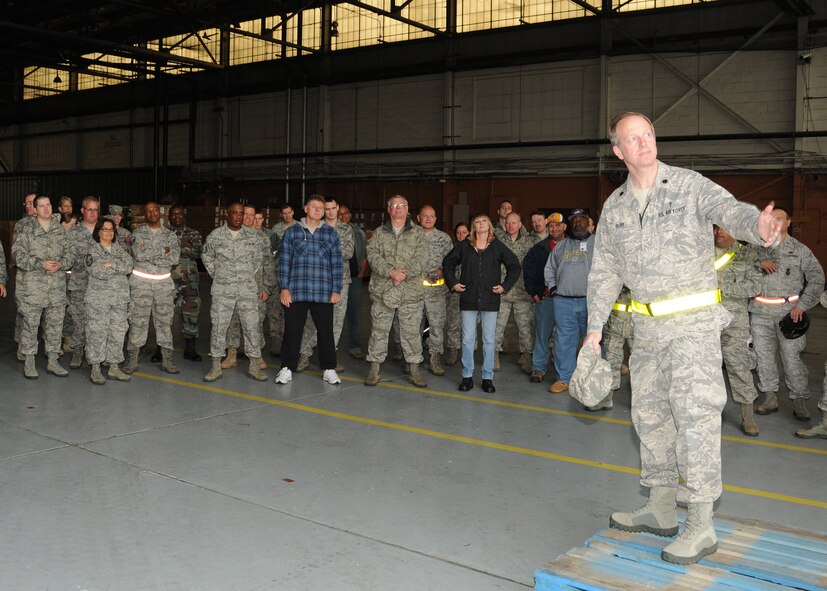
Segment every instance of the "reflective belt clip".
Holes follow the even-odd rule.
[[[755,301],[762,304],[771,305],[782,305],[788,303],[794,303],[799,301],[800,297],[798,294],[785,297],[778,297],[756,296],[752,299]]]
[[[434,282],[429,282],[427,279],[423,280],[423,285],[427,287],[441,286],[446,284],[444,278],[440,278],[442,279],[435,280]]]
[[[620,312],[631,312],[631,305],[624,304],[617,302],[613,305],[613,309]]]
[[[718,289],[708,291],[656,302],[648,303],[643,303],[632,300],[628,307],[633,311],[640,314],[654,317],[667,315],[713,305],[721,302],[721,291]]]
[[[716,271],[720,270],[723,267],[734,257],[734,251],[728,251],[719,257],[714,263],[714,267]]]
[[[133,269],[132,274],[138,277],[145,279],[158,281],[171,277],[171,273],[169,272],[160,275],[152,274]]]

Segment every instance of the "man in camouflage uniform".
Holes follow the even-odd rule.
[[[281,356],[282,341],[284,326],[283,308],[278,298],[270,298],[267,303],[266,314],[268,322],[270,338],[270,351],[273,356]],[[279,250],[284,234],[288,228],[297,223],[294,218],[294,211],[291,205],[286,203],[281,206],[280,210],[281,220],[270,229],[271,251],[275,259],[276,293],[281,289],[278,283]]]
[[[12,253],[18,268],[16,294],[24,318],[19,347],[25,357],[24,376],[35,380],[38,376],[35,365],[35,357],[38,347],[38,331],[42,318],[44,318],[44,347],[48,357],[47,372],[65,378],[69,373],[59,364],[58,355],[61,344],[63,320],[67,303],[64,269],[71,267],[74,261],[71,245],[68,236],[60,224],[60,214],[53,214],[50,198],[41,194],[34,201],[36,212],[35,221],[26,225],[22,231],[16,233]]]
[[[496,328],[495,343],[494,371],[499,371],[500,367],[499,353],[502,349],[507,324],[513,310],[520,345],[520,355],[518,363],[523,370],[531,373],[531,361],[534,345],[534,310],[532,297],[525,289],[524,281],[518,280],[512,289],[501,296]],[[537,242],[535,237],[527,233],[521,222],[521,216],[517,213],[512,212],[506,216],[506,234],[497,236],[505,246],[514,253],[520,264],[522,273],[522,264],[526,254]],[[505,270],[503,269],[501,278],[505,279]]]
[[[495,235],[498,239],[503,240],[508,236],[508,231],[506,226],[507,222],[507,216],[513,212],[513,207],[511,201],[505,200],[500,203],[497,212],[498,220],[495,225],[494,230]]]
[[[335,229],[339,238],[343,261],[343,285],[339,301],[333,305],[333,325],[334,345],[337,349],[343,328],[346,314],[350,288],[352,280],[350,275],[349,260],[353,256],[355,245],[355,237],[352,227],[338,219],[339,205],[333,197],[321,197],[324,201],[324,215],[323,222]],[[318,337],[315,322],[305,322],[300,348],[300,356],[296,371],[302,371],[308,367],[310,357],[317,344]],[[346,369],[338,362],[335,371],[339,373]]]
[[[380,364],[387,358],[389,334],[394,317],[398,315],[403,353],[410,373],[408,379],[416,386],[423,387],[427,385],[420,371],[420,364],[423,360],[420,326],[423,314],[424,281],[428,255],[428,244],[424,238],[422,229],[412,223],[408,211],[408,201],[403,195],[395,195],[389,199],[387,210],[390,217],[383,225],[377,228],[368,243],[367,254],[372,273],[369,289],[371,300],[372,329],[366,359],[371,365],[365,384],[374,387],[380,379]]]
[[[352,283],[349,291],[347,309],[345,319],[348,329],[348,349],[351,356],[357,359],[364,359],[365,354],[362,348],[361,317],[361,306],[364,284],[363,280],[368,274],[369,270],[367,260],[367,237],[363,229],[356,223],[352,222],[352,216],[350,208],[347,204],[339,203],[339,219],[352,228],[354,236],[354,254],[347,262]]]
[[[201,302],[199,287],[199,273],[197,261],[201,256],[203,246],[201,233],[185,225],[185,213],[182,205],[174,205],[170,208],[168,218],[169,224],[168,228],[175,234],[179,241],[180,255],[178,264],[173,266],[171,270],[176,292],[175,302],[176,310],[180,311],[183,335],[185,340],[184,359],[200,363],[202,359],[196,350],[196,342],[199,335],[199,321]]]
[[[606,360],[610,364],[612,371],[611,391],[619,390],[621,383],[621,376],[628,374],[628,368],[624,364],[626,343],[631,351],[634,343],[634,335],[632,313],[630,306],[631,296],[628,288],[624,286],[610,314],[603,332],[603,344]]]
[[[425,205],[420,209],[417,219],[422,229],[428,244],[428,254],[425,273],[424,286],[424,310],[429,326],[428,336],[429,366],[434,375],[440,376],[445,374],[440,358],[444,350],[444,331],[446,322],[447,304],[446,298],[448,290],[443,277],[442,262],[444,258],[453,248],[453,243],[448,235],[435,227],[437,217],[435,210],[431,205]]]
[[[777,393],[779,386],[779,377],[776,361],[776,350],[780,348],[788,394],[793,402],[793,411],[795,418],[801,421],[808,421],[812,417],[805,403],[809,397],[808,371],[800,356],[806,346],[806,334],[794,340],[785,338],[780,331],[778,322],[789,313],[793,321],[801,320],[805,312],[817,304],[825,282],[824,270],[810,249],[787,233],[791,221],[787,212],[778,207],[772,212],[781,225],[781,243],[770,248],[759,248],[757,255],[761,269],[764,273],[763,284],[759,294],[749,304],[753,342],[756,355],[759,390],[765,394],[764,402],[758,406],[756,412],[761,415],[767,415],[778,411]]]
[[[124,217],[123,212],[123,206],[113,204],[108,206],[108,214],[105,218],[112,220],[116,226],[116,239],[127,252],[131,253],[132,235],[130,231],[121,225]]]
[[[461,311],[459,305],[459,300],[460,294],[452,290],[448,290],[446,297],[446,315],[447,317],[445,331],[445,345],[446,349],[445,360],[445,364],[449,366],[455,365],[458,360],[458,352],[461,347]],[[457,243],[466,239],[470,234],[468,224],[461,222],[456,225],[454,229],[454,233]],[[456,273],[460,275],[461,266],[458,266]]]
[[[251,230],[258,236],[262,257],[262,264],[256,273],[255,278],[259,293],[259,304],[258,340],[263,348],[264,342],[263,324],[266,314],[267,302],[275,295],[277,285],[275,273],[275,260],[270,249],[270,239],[263,230],[255,228],[255,217],[256,211],[253,206],[244,205],[242,225]],[[227,333],[227,356],[221,363],[221,369],[228,369],[237,366],[237,351],[241,344],[242,330],[238,308],[233,313]],[[267,366],[260,352],[258,358],[259,369],[265,370]]]
[[[762,284],[762,277],[754,249],[746,247],[736,240],[725,229],[714,225],[714,239],[716,250],[716,263],[718,283],[722,293],[722,303],[732,316],[730,324],[722,330],[721,339],[722,354],[734,401],[740,405],[742,419],[740,427],[745,435],[755,437],[759,435],[759,430],[754,418],[753,407],[757,394],[754,384],[752,370],[756,365],[755,352],[748,346],[751,339],[748,306],[751,297],[759,294]]]
[[[74,330],[72,319],[67,305],[66,311],[64,315],[63,328],[63,333],[62,346],[60,354],[71,352],[72,335]],[[71,197],[63,195],[59,198],[58,213],[60,213],[62,218],[62,224],[67,231],[72,228],[68,225],[63,223],[63,221],[73,216],[73,202]],[[70,274],[69,270],[65,270],[67,287]]]
[[[130,325],[127,349],[127,361],[122,370],[126,375],[137,371],[140,349],[146,344],[150,317],[154,320],[156,343],[161,351],[161,370],[171,374],[180,373],[172,360],[173,339],[171,331],[174,309],[175,286],[171,276],[172,267],[178,264],[180,252],[179,240],[173,232],[161,224],[160,206],[154,202],[148,202],[144,208],[146,223],[136,229],[132,235],[132,254],[134,261],[130,283]]]
[[[72,343],[72,357],[69,368],[78,369],[82,365],[85,342],[86,322],[86,293],[88,282],[88,277],[86,271],[86,256],[90,248],[96,244],[92,236],[93,231],[98,221],[100,204],[97,197],[89,196],[83,199],[81,209],[81,221],[68,233],[73,245],[74,255],[74,263],[72,267],[68,285],[69,299],[69,310],[72,317],[74,328]]]
[[[641,484],[650,489],[648,502],[634,513],[614,512],[609,523],[613,528],[671,536],[678,532],[676,499],[679,486],[688,502],[688,515],[680,535],[661,552],[662,559],[683,564],[693,563],[718,549],[711,508],[722,491],[720,463],[721,413],[727,398],[721,367],[720,331],[732,318],[719,301],[712,230],[713,223],[726,228],[737,237],[756,243],[772,244],[780,229],[769,207],[759,214],[755,207],[736,201],[726,190],[693,171],[669,166],[659,161],[652,121],[638,113],[622,113],[613,119],[609,132],[614,154],[626,164],[629,179],[606,200],[598,229],[592,266],[588,279],[588,333],[583,343],[599,354],[603,327],[624,283],[630,289],[634,314],[635,345],[630,362],[632,381],[632,420],[640,440]]]
[[[31,224],[35,221],[37,213],[34,204],[37,194],[33,192],[25,195],[24,200],[25,216],[19,220],[15,224],[12,236],[12,246],[18,233],[22,233]],[[15,343],[19,344],[24,320],[21,305],[15,290],[16,316],[15,320],[14,337]],[[18,347],[17,356],[19,361],[24,361],[25,357]]]
[[[827,359],[824,366],[824,375],[822,387],[822,397],[818,405],[818,407],[822,414],[822,418],[820,422],[808,429],[803,428],[796,431],[795,436],[801,438],[807,439],[814,438],[822,438],[827,439]],[[827,308],[827,291],[821,293],[820,302],[823,307]]]
[[[259,366],[261,351],[260,332],[260,315],[258,307],[261,291],[256,282],[256,276],[263,263],[262,243],[259,235],[253,229],[243,226],[243,206],[235,201],[227,208],[227,223],[208,234],[201,259],[207,271],[213,279],[211,313],[211,348],[212,366],[203,381],[212,382],[222,377],[221,360],[225,353],[227,330],[234,310],[237,309],[243,330],[246,355],[250,361],[248,376],[258,381],[266,381],[267,377]]]

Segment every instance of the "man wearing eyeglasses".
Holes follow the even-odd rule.
[[[419,369],[423,359],[420,325],[423,314],[424,287],[423,283],[428,261],[428,243],[424,236],[422,228],[413,224],[409,216],[407,199],[401,195],[395,195],[389,199],[387,209],[389,217],[374,233],[367,246],[368,263],[373,271],[369,291],[372,302],[371,308],[372,326],[366,359],[371,365],[365,384],[369,386],[376,386],[380,378],[380,366],[387,356],[389,335],[394,317],[398,316],[403,354],[409,370],[409,381],[420,388],[428,386]]]
[[[88,196],[82,200],[81,213],[81,222],[75,225],[69,233],[74,251],[74,263],[72,267],[68,285],[69,299],[69,310],[73,320],[74,330],[72,337],[72,358],[70,362],[70,369],[78,369],[82,366],[85,343],[86,317],[86,306],[85,301],[88,279],[86,264],[86,256],[90,248],[96,244],[92,236],[93,231],[99,219],[100,203],[98,197]]]

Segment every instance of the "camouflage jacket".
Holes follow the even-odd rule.
[[[190,261],[194,262],[201,257],[203,249],[203,242],[201,234],[196,230],[184,225],[179,228],[168,226],[166,227],[176,235],[179,240],[180,252],[179,265],[183,265]]]
[[[426,280],[433,282],[444,277],[442,270],[443,260],[453,248],[453,243],[450,237],[444,232],[435,228],[430,232],[423,232],[428,245],[428,253],[424,275]],[[439,289],[440,292],[447,291],[447,286],[442,285]],[[427,287],[429,293],[436,289],[436,287]]]
[[[525,257],[528,252],[533,246],[537,244],[537,238],[526,231],[524,227],[521,227],[515,240],[514,241],[506,231],[503,237],[498,236],[503,245],[514,253],[520,264],[520,271],[522,274],[522,264]],[[501,297],[506,301],[532,300],[532,298],[525,289],[524,281],[518,280],[512,289]],[[501,266],[501,276],[504,281],[507,273],[505,266]]]
[[[740,311],[746,311],[750,298],[760,293],[762,282],[762,275],[759,268],[755,250],[736,241],[731,249],[725,250],[716,247],[716,259],[728,253],[732,253],[733,257],[717,271],[719,287],[722,291],[722,303],[730,312],[734,314]]]
[[[180,253],[180,244],[176,234],[163,226],[154,231],[146,224],[137,228],[132,235],[132,247],[131,251],[134,261],[133,270],[145,274],[161,276],[170,273],[173,266],[178,265]],[[174,282],[171,276],[164,279],[155,279],[143,277],[133,273],[130,279],[131,286],[138,289],[159,289],[165,291],[174,290]],[[169,251],[165,252],[168,247]]]
[[[202,255],[202,262],[213,280],[211,292],[213,296],[242,297],[257,297],[260,292],[255,279],[256,273],[263,263],[261,243],[258,234],[252,229],[242,226],[235,240],[226,224],[210,232],[207,237]]]
[[[351,284],[351,278],[349,264],[349,260],[353,257],[355,249],[355,234],[352,226],[338,220],[335,228],[340,240],[343,262],[343,284]]]
[[[623,284],[629,286],[633,300],[649,303],[715,290],[717,283],[712,225],[716,223],[738,239],[763,244],[757,232],[758,211],[754,206],[739,202],[726,190],[696,172],[658,162],[657,178],[649,193],[649,200],[644,212],[640,214],[638,202],[628,187],[629,180],[614,191],[604,205],[597,231],[592,266],[588,279],[588,331],[601,332]],[[678,332],[696,332],[719,330],[728,324],[731,316],[721,305],[713,305],[655,318],[634,313],[634,334],[644,339],[673,338]]]
[[[45,230],[38,221],[28,224],[22,231],[16,232],[12,252],[19,271],[16,286],[16,296],[23,305],[60,305],[66,303],[66,293],[65,270],[71,268],[74,261],[74,254],[70,240],[66,232],[60,224],[60,214],[52,214],[49,230]],[[56,272],[47,272],[43,267],[43,263],[48,260],[59,261],[63,268]]]
[[[263,291],[270,295],[275,294],[277,283],[275,258],[271,249],[271,243],[270,236],[263,230],[254,230],[259,238],[261,243],[262,257],[262,263],[256,274],[256,283],[259,293]]]
[[[98,243],[93,242],[85,257],[85,268],[88,275],[88,287],[85,298],[85,302],[102,303],[130,303],[129,275],[133,267],[133,259],[120,243],[114,242],[108,250]]]
[[[0,284],[4,285],[8,283],[8,277],[6,263],[5,253],[4,248],[1,241],[0,244]]]
[[[822,267],[809,248],[791,236],[787,236],[783,242],[770,248],[759,247],[755,249],[758,261],[771,260],[779,267],[775,273],[764,274],[760,295],[771,297],[787,297],[795,295],[801,296],[798,302],[779,305],[767,305],[752,301],[749,307],[751,313],[774,315],[782,311],[784,316],[794,306],[806,311],[817,305],[825,283],[825,275]]]
[[[67,232],[72,242],[74,253],[74,263],[69,278],[67,289],[70,291],[82,291],[87,289],[86,255],[92,246],[96,244],[92,236],[92,230],[89,230],[84,223],[80,222]]]
[[[425,239],[421,227],[415,225],[408,219],[399,235],[395,233],[389,220],[376,229],[367,246],[367,258],[372,270],[369,291],[373,300],[382,299],[383,294],[394,286],[389,273],[394,269],[404,269],[407,273],[407,278],[401,285],[401,303],[412,303],[423,299],[423,276],[426,270],[428,255],[428,244]]]

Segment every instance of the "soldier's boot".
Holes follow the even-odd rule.
[[[262,355],[258,359],[258,365],[259,369],[266,370],[267,368],[267,364]]]
[[[18,347],[17,352],[17,360],[21,362],[25,362],[26,358],[26,355],[22,353],[20,349]]]
[[[159,363],[161,362],[163,358],[161,348],[159,345],[156,345],[156,349],[151,358],[149,359],[153,363]]]
[[[25,355],[24,376],[29,379],[38,379],[38,374],[36,370],[35,356],[36,355],[32,354]]]
[[[760,415],[768,415],[773,413],[778,412],[779,407],[777,398],[776,393],[772,392],[766,393],[764,402],[759,405],[755,412]]]
[[[741,403],[741,419],[742,417],[740,428],[744,434],[750,437],[757,437],[759,434],[759,430],[754,418],[753,407],[753,403]]]
[[[61,351],[63,354],[68,353],[72,351],[72,340],[71,336],[65,336],[62,338]]]
[[[281,357],[282,341],[282,335],[271,335],[271,343],[270,352],[273,356],[277,357]]]
[[[57,353],[49,353],[48,356],[47,372],[59,377],[64,377],[68,376],[68,371],[60,365]]]
[[[297,364],[295,371],[298,372],[302,372],[309,367],[309,356],[300,353],[300,357]]]
[[[371,362],[369,372],[365,380],[364,384],[367,386],[376,386],[380,379],[380,364],[377,362]]]
[[[683,529],[678,537],[664,548],[660,557],[665,561],[683,565],[696,563],[704,557],[717,551],[718,545],[713,523],[713,503],[708,501],[703,503],[689,503],[687,507],[688,513]]]
[[[83,347],[78,347],[73,350],[72,358],[69,365],[70,369],[78,369],[82,367],[83,361]]]
[[[99,363],[91,364],[91,371],[90,378],[92,382],[97,385],[103,385],[106,381],[101,372],[100,365]]]
[[[448,366],[452,366],[456,364],[458,360],[458,350],[456,349],[448,348],[446,351],[444,362]]]
[[[435,376],[441,376],[445,374],[445,369],[441,366],[440,361],[440,355],[435,353],[430,355],[430,369]]]
[[[793,412],[796,419],[800,421],[808,421],[812,418],[810,412],[806,406],[806,399],[799,397],[793,400]]]
[[[499,351],[495,351],[494,356],[494,360],[493,371],[497,372],[500,371],[500,363],[499,356],[500,352]]]
[[[337,364],[335,368],[335,370],[337,374],[342,373],[344,373],[346,370],[345,366],[344,366],[340,363],[337,362]]]
[[[220,362],[220,367],[223,369],[227,369],[235,367],[237,364],[237,349],[232,347],[228,348],[226,357]]]
[[[172,350],[167,348],[162,348],[162,358],[161,369],[165,372],[171,374],[177,374],[181,371],[177,368],[172,360]]]
[[[260,358],[251,357],[249,360],[248,377],[257,381],[267,381],[267,376],[265,372],[261,368],[259,364]]]
[[[222,377],[221,358],[219,357],[212,357],[212,366],[209,372],[203,377],[203,381],[208,382],[214,382]]]
[[[138,361],[139,361],[140,349],[128,349],[126,357],[126,364],[120,370],[129,375],[137,371],[139,366]]]
[[[526,357],[525,353],[521,353],[518,359],[518,365],[520,368],[524,368],[526,363]]]
[[[202,358],[196,351],[196,338],[185,338],[185,347],[183,357],[185,360],[189,360],[195,362],[201,362]]]
[[[114,380],[126,382],[130,381],[132,376],[126,373],[119,367],[117,363],[110,363],[109,368],[107,373],[107,377]]]
[[[634,512],[614,512],[610,518],[610,527],[624,531],[633,532],[646,532],[665,537],[671,537],[678,533],[678,527],[676,505],[677,487],[654,487],[650,489],[648,502]]]
[[[427,387],[427,383],[424,378],[420,370],[420,363],[409,363],[410,374],[407,381],[418,387]]]
[[[795,436],[801,438],[807,439],[814,438],[822,438],[827,439],[827,412],[822,413],[822,419],[819,423],[808,429],[800,429],[796,431]]]

